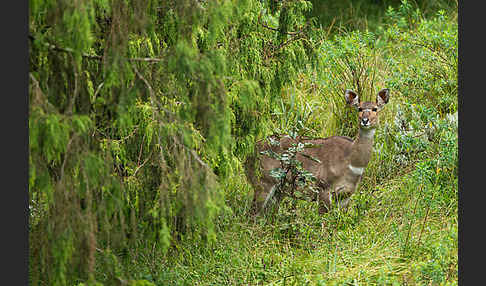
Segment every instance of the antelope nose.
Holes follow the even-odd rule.
[[[363,117],[362,122],[364,125],[368,124],[369,120],[368,118],[364,118]]]

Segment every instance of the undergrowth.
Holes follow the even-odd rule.
[[[30,249],[29,281],[34,285],[309,285],[457,285],[458,198],[457,77],[457,1],[373,1],[345,1],[321,5],[316,1],[174,1],[145,7],[144,1],[125,2],[87,1],[32,1],[30,30],[33,35],[31,53],[29,128],[29,237]],[[311,137],[357,136],[356,112],[346,107],[342,96],[345,89],[353,89],[365,100],[374,100],[377,90],[390,88],[390,101],[380,114],[372,158],[346,212],[335,209],[320,217],[317,203],[284,199],[277,213],[268,217],[251,217],[250,212],[253,191],[244,173],[243,162],[253,152],[254,142],[275,133],[289,133],[297,126],[303,135]],[[308,16],[330,8],[345,12],[338,18],[326,14],[317,19]],[[161,64],[145,63],[146,56]],[[55,46],[71,43],[70,49]]]
[[[457,285],[457,116],[457,23],[442,12],[427,19],[417,10],[410,9],[406,2],[398,10],[388,9],[389,20],[380,33],[354,32],[341,34],[324,43],[321,58],[322,70],[314,76],[302,76],[296,85],[283,94],[283,103],[275,106],[274,119],[276,131],[287,132],[303,117],[310,136],[346,135],[354,137],[356,132],[355,113],[344,108],[340,92],[346,87],[358,89],[369,98],[380,88],[387,87],[391,89],[390,103],[382,112],[375,140],[375,152],[349,210],[345,213],[335,210],[321,217],[317,213],[317,203],[284,199],[277,215],[255,220],[240,214],[228,220],[219,240],[208,248],[196,249],[191,245],[182,246],[187,254],[169,261],[170,267],[161,273],[155,284],[180,284],[176,281],[196,285],[228,284],[241,285]],[[228,202],[238,211],[242,201],[246,209],[251,196],[241,195]],[[249,189],[236,183],[227,187],[246,193]]]

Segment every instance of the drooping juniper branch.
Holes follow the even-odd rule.
[[[164,60],[160,58],[139,57],[135,58],[126,58],[127,61],[134,62],[140,62],[155,63],[163,61]],[[48,43],[42,43],[51,50],[59,52],[69,53],[72,54],[76,52],[73,49],[64,47],[60,47],[56,45]],[[93,55],[85,53],[80,53],[83,58],[94,60],[103,60],[103,57],[99,55]],[[36,39],[31,35],[28,36],[31,41],[33,41]]]
[[[279,32],[282,32],[279,29],[267,26],[265,23],[261,22],[260,23],[263,27],[268,29],[271,30]],[[294,35],[302,33],[305,27],[305,25],[301,30],[294,32],[285,32],[285,34],[292,35]]]
[[[74,58],[71,53],[71,57],[73,61],[73,65],[74,83],[74,87],[73,96],[69,97],[69,104],[67,110],[67,115],[72,115],[73,113],[74,106],[79,93],[79,79],[77,66],[75,62],[74,63]]]
[[[258,21],[263,27],[273,31],[282,32],[282,31],[277,28],[274,28],[269,26],[264,23],[261,19],[262,14],[260,12],[258,19]],[[292,35],[294,35],[301,34],[308,25],[308,23],[298,31],[292,32],[294,31],[289,32],[285,32],[285,34]]]
[[[167,115],[172,116],[173,116],[173,113],[165,108],[161,106],[160,102],[158,102],[155,96],[153,89],[150,85],[149,83],[138,70],[134,64],[133,66],[132,66],[137,76],[144,82],[148,89],[150,94],[151,100],[153,105],[157,107],[161,110],[165,111]],[[188,151],[195,160],[203,167],[207,170],[211,170],[211,169],[198,155],[194,150],[188,147],[183,143],[179,141],[176,137],[173,137],[174,142]],[[142,165],[146,163],[144,161],[144,163]],[[160,113],[159,116],[160,118]]]

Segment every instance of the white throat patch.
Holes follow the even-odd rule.
[[[360,130],[360,136],[361,136],[365,138],[371,139],[375,137],[374,136],[376,130],[375,129],[372,129],[368,130]]]
[[[355,167],[350,164],[348,165],[350,166],[348,166],[350,170],[351,170],[353,174],[358,175],[362,175],[364,171],[364,167]]]

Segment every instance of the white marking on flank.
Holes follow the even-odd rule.
[[[364,167],[355,167],[350,164],[349,165],[349,169],[354,173],[352,174],[358,175],[362,175],[364,171]]]

